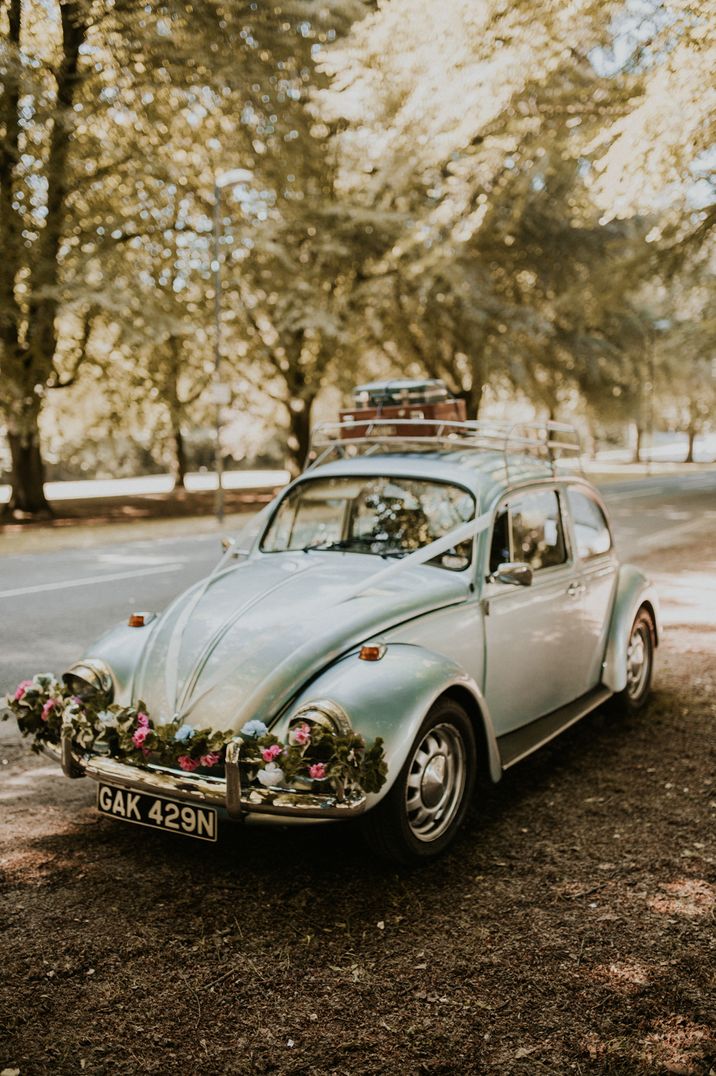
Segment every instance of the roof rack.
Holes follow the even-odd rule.
[[[582,449],[578,431],[574,425],[550,421],[509,423],[503,422],[434,420],[422,418],[391,420],[377,418],[319,424],[313,430],[305,470],[327,462],[334,456],[341,459],[413,450],[428,450],[439,451],[472,449],[502,452],[507,479],[509,479],[509,455],[533,455],[548,462],[555,476],[557,464],[562,455],[578,457],[579,467],[583,471],[581,457]],[[356,437],[356,426],[363,431]],[[426,433],[430,426],[434,431]]]

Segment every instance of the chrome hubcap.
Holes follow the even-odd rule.
[[[466,779],[466,756],[463,740],[456,728],[448,724],[441,724],[430,730],[419,744],[412,759],[408,775],[405,798],[408,823],[413,834],[419,839],[426,842],[435,840],[448,828],[460,807]]]
[[[642,692],[648,676],[649,668],[649,649],[647,635],[648,629],[644,623],[638,625],[632,633],[627,650],[627,690],[630,698],[637,699]]]

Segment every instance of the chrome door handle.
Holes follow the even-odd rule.
[[[584,592],[585,588],[583,584],[576,582],[571,582],[567,589],[567,594],[571,597],[576,597],[580,595]]]

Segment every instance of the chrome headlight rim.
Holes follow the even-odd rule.
[[[347,712],[337,703],[330,699],[319,699],[309,703],[305,703],[291,715],[288,724],[288,730],[303,722],[319,725],[338,735],[350,735],[353,731],[353,727]]]
[[[76,686],[76,692],[80,697],[85,693],[102,693],[111,703],[114,693],[114,681],[110,667],[100,659],[83,659],[72,664],[62,676],[63,683],[71,690]]]

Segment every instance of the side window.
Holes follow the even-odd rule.
[[[566,562],[567,556],[558,498],[556,492],[549,490],[524,495],[509,504],[511,533],[512,555],[514,560],[527,563],[534,571],[559,565]]]
[[[611,548],[611,536],[603,513],[600,507],[592,497],[580,491],[573,489],[569,489],[567,495],[570,510],[573,522],[577,552],[580,558],[584,560],[608,552]]]

